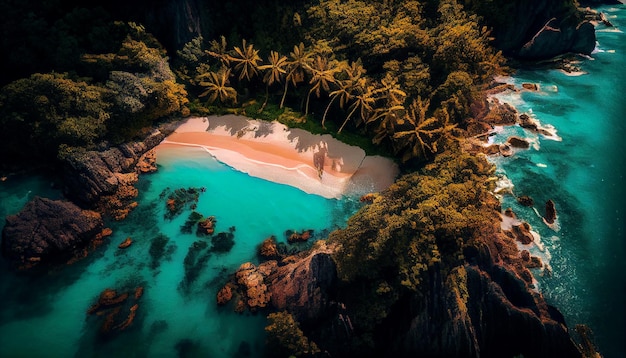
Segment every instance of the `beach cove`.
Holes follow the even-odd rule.
[[[392,184],[399,171],[397,165],[390,159],[378,156],[367,156],[361,148],[348,145],[328,135],[315,135],[300,129],[291,129],[280,123],[255,120],[240,116],[228,115],[224,116],[198,117],[189,118],[157,147],[161,157],[170,146],[188,146],[202,148],[221,162],[252,176],[296,187],[308,193],[319,195],[328,198],[338,198],[344,195],[361,195],[371,192],[378,192]]]
[[[103,354],[167,357],[179,355],[229,357],[239,354],[261,356],[264,348],[266,319],[263,313],[236,314],[231,307],[218,307],[215,296],[228,277],[244,262],[258,263],[257,248],[261,241],[271,236],[290,249],[307,247],[314,241],[325,238],[330,231],[344,226],[350,216],[360,208],[359,195],[387,185],[368,175],[365,164],[383,162],[386,167],[373,167],[376,173],[386,174],[386,181],[393,180],[392,162],[381,158],[367,159],[362,150],[323,137],[329,156],[339,154],[345,166],[332,168],[332,159],[325,159],[321,181],[313,162],[314,148],[303,143],[318,144],[322,137],[298,131],[287,140],[288,131],[278,125],[225,116],[189,120],[157,148],[157,173],[140,176],[138,205],[124,221],[107,224],[114,230],[105,245],[85,259],[45,277],[28,279],[2,268],[0,290],[5,302],[0,311],[0,355],[61,357]],[[100,335],[101,319],[86,313],[105,289],[122,289],[142,287],[143,291],[132,326],[116,339],[103,339]],[[4,215],[16,214],[25,203],[36,195],[55,196],[41,177],[24,181],[18,176],[9,176],[1,185],[3,201]],[[216,233],[234,231],[234,245],[229,252],[219,253],[198,244],[212,240],[181,231],[191,211],[214,217]],[[203,189],[194,208],[187,206],[180,215],[168,219],[165,196],[181,188]],[[235,124],[276,127],[286,140],[273,139],[271,145],[266,137],[254,138],[252,132],[237,137],[237,130],[231,135],[227,128]],[[309,243],[293,245],[287,243],[287,230],[313,232]],[[124,250],[117,247],[129,236],[133,244]],[[323,184],[330,179],[342,186],[338,189]],[[37,287],[37,295],[32,294],[31,287]],[[274,182],[266,179],[283,178]]]

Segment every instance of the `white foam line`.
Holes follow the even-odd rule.
[[[268,166],[284,169],[290,171],[296,171],[309,178],[309,176],[298,169],[304,168],[308,168],[316,172],[318,171],[312,166],[305,164],[299,164],[295,166],[291,167],[285,166],[280,164],[261,161],[254,159],[248,157],[239,152],[222,148],[205,145],[189,143],[164,140],[163,143],[170,144],[193,147],[198,147],[203,149],[221,162],[228,164],[217,156],[216,153],[221,151],[231,153],[243,158],[251,163]],[[326,171],[325,174],[329,174]]]

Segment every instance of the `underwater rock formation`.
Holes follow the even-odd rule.
[[[305,230],[301,233],[295,231],[289,230],[287,230],[285,234],[289,243],[305,242],[309,240],[313,234],[313,230]]]
[[[100,214],[94,211],[84,210],[70,202],[66,201],[35,197],[18,214],[7,217],[5,226],[2,233],[2,254],[14,268],[25,269],[40,267],[44,269],[49,265],[65,263],[77,257],[82,257],[86,256],[88,249],[109,232],[103,230],[103,221]]]
[[[100,334],[105,336],[123,331],[132,325],[135,319],[139,305],[137,301],[142,297],[144,289],[143,286],[139,286],[134,289],[120,292],[118,290],[107,288],[101,292],[98,299],[87,311],[87,315],[94,315],[101,318],[102,322],[99,329]]]

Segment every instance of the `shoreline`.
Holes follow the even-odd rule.
[[[200,147],[221,162],[237,170],[259,178],[296,187],[308,193],[330,198],[338,198],[345,195],[362,195],[383,190],[393,183],[399,172],[397,165],[391,159],[378,156],[367,156],[361,148],[348,145],[328,135],[317,135],[298,129],[291,129],[277,122],[267,122],[234,115],[223,116],[190,117],[156,147],[157,153],[172,147]]]

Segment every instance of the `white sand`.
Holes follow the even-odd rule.
[[[348,145],[335,139],[329,135],[316,135],[300,129],[291,129],[277,122],[266,122],[233,115],[198,117],[190,118],[160,144],[158,148],[164,149],[172,145],[197,146],[205,149],[218,160],[238,170],[253,176],[296,187],[308,193],[315,194],[329,198],[335,198],[345,195],[359,195],[383,190],[392,184],[399,172],[397,165],[390,159],[378,156],[367,156],[361,148]]]

